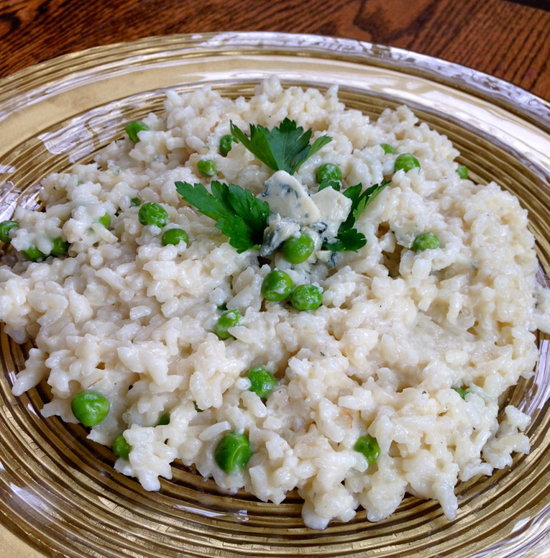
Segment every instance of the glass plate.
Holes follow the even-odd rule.
[[[22,367],[29,345],[16,345],[2,332],[0,394],[0,515],[3,524],[29,545],[48,555],[73,557],[278,556],[483,557],[542,556],[550,545],[547,536],[550,519],[547,492],[549,465],[548,406],[550,366],[549,339],[539,334],[540,360],[534,376],[509,391],[505,398],[533,417],[527,433],[534,448],[528,456],[515,455],[513,467],[457,485],[460,510],[456,521],[447,521],[437,503],[407,497],[393,516],[377,524],[369,523],[361,509],[349,524],[333,523],[322,533],[302,526],[299,497],[293,492],[280,506],[263,503],[244,493],[226,497],[190,469],[175,465],[173,481],[162,481],[161,492],[145,492],[136,481],[114,472],[112,452],[86,439],[83,427],[40,417],[40,409],[49,396],[45,383],[16,399],[10,392],[15,373]],[[34,207],[39,181],[50,172],[66,170],[77,161],[90,161],[98,150],[120,134],[124,122],[160,109],[166,87],[183,91],[209,84],[229,95],[250,94],[258,81],[276,73],[286,84],[311,85],[322,88],[338,84],[342,101],[375,117],[385,108],[405,103],[433,128],[448,135],[461,152],[461,161],[481,183],[493,179],[516,194],[528,211],[542,269],[550,271],[549,104],[510,84],[457,65],[399,49],[336,38],[272,33],[222,33],[151,38],[132,43],[101,47],[63,57],[26,69],[0,81],[0,220],[10,216],[16,203]]]

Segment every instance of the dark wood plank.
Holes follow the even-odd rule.
[[[550,0],[505,0],[508,1],[513,2],[524,5],[536,8],[550,11]]]
[[[449,60],[486,72],[519,85],[546,99],[550,99],[550,12],[506,0],[342,0],[334,2],[323,0],[298,1],[294,0],[192,0],[95,0],[90,1],[66,0],[0,0],[0,38],[2,49],[0,60],[0,77],[35,63],[63,54],[99,45],[132,40],[152,35],[231,30],[277,31],[334,35],[401,47]]]

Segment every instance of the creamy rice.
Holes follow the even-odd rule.
[[[375,123],[339,102],[335,87],[324,93],[311,89],[285,88],[275,78],[260,85],[252,99],[227,99],[207,88],[180,95],[169,90],[163,115],[149,114],[138,144],[122,138],[106,147],[93,164],[77,166],[71,173],[51,175],[42,182],[45,213],[17,208],[11,244],[18,251],[32,244],[48,255],[52,238],[62,237],[70,243],[69,257],[33,263],[20,259],[0,268],[0,318],[15,341],[34,340],[25,369],[18,374],[13,390],[17,396],[46,379],[54,395],[42,412],[75,423],[70,404],[73,394],[90,388],[108,396],[112,408],[106,420],[91,429],[89,438],[108,446],[121,431],[132,448],[128,460],[117,459],[115,469],[137,478],[146,490],[159,490],[159,477],[171,479],[171,463],[177,458],[230,493],[242,487],[264,501],[279,503],[296,487],[304,500],[303,515],[305,525],[322,530],[333,519],[349,522],[361,505],[371,521],[383,520],[397,508],[406,493],[438,500],[449,520],[457,514],[456,483],[512,464],[512,452],[529,452],[528,417],[513,406],[506,407],[502,424],[497,421],[499,396],[521,377],[530,377],[537,358],[534,329],[549,326],[548,293],[535,287],[536,256],[526,214],[515,197],[493,183],[481,186],[456,174],[458,152],[447,138],[421,124],[409,109],[386,110]],[[218,139],[229,132],[230,120],[247,131],[249,122],[274,127],[286,116],[315,131],[312,138],[330,134],[332,141],[304,163],[294,177],[312,193],[316,191],[315,170],[326,161],[342,167],[345,185],[379,183],[390,174],[393,180],[359,219],[357,227],[369,241],[359,252],[345,252],[330,261],[291,265],[277,254],[269,264],[259,263],[257,250],[237,254],[211,220],[186,204],[176,192],[174,181],[210,182],[195,171],[199,159],[210,158],[219,168],[218,178],[261,193],[272,172],[239,143],[224,157],[218,154]],[[298,312],[287,304],[263,301],[260,290],[264,276],[274,267],[287,271],[296,284],[313,283],[324,288],[323,305],[316,310]],[[254,453],[245,469],[227,475],[216,464],[213,454],[220,437],[231,430],[247,433]],[[159,227],[141,225],[130,199],[161,203],[170,217],[166,228],[181,227],[189,233],[190,244],[162,246]],[[276,373],[280,383],[265,402],[248,388],[247,370],[263,364]],[[222,341],[212,331],[223,305],[240,310],[243,321],[229,330],[233,337]],[[396,154],[385,154],[381,142],[418,157],[422,168],[392,173]],[[357,439],[368,433],[378,441],[381,456],[373,466],[353,447]],[[438,249],[415,252],[409,248],[416,235],[426,230],[435,233],[442,243]],[[108,229],[96,221],[107,212],[113,219]],[[170,412],[170,424],[157,426],[160,415]],[[453,388],[468,386],[464,400]],[[545,302],[537,314],[535,292]]]

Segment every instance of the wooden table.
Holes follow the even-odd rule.
[[[130,41],[153,35],[230,30],[241,31],[279,31],[339,36],[401,47],[462,64],[512,82],[546,99],[550,99],[550,0],[268,0],[90,0],[0,0],[0,34],[1,38],[0,77],[55,56],[113,42]]]
[[[0,33],[1,39],[0,78],[36,63],[64,54],[100,45],[158,35],[229,30],[248,31],[278,31],[339,36],[401,47],[462,64],[507,80],[550,101],[550,0],[382,0],[281,0],[195,0],[191,2],[186,0],[0,0]],[[0,525],[0,556],[8,558],[27,558],[40,556]]]

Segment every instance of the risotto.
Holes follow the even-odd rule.
[[[513,452],[529,453],[528,416],[508,405],[499,424],[499,395],[533,370],[537,357],[534,329],[549,329],[548,294],[535,284],[537,261],[527,218],[517,199],[494,184],[476,185],[456,162],[458,153],[449,140],[419,121],[407,107],[384,111],[376,122],[339,102],[336,87],[325,92],[283,86],[274,78],[259,85],[253,98],[227,99],[208,87],[180,95],[168,90],[164,112],[127,125],[125,137],[110,144],[90,163],[42,181],[43,212],[17,208],[12,220],[1,224],[4,241],[12,243],[0,269],[0,318],[14,341],[34,340],[24,370],[18,374],[12,391],[18,396],[45,379],[53,395],[41,413],[90,426],[89,438],[114,450],[117,471],[137,478],[145,490],[159,490],[159,477],[171,479],[171,462],[181,460],[230,494],[243,487],[262,501],[281,503],[289,490],[297,489],[304,502],[302,515],[306,526],[323,530],[331,520],[351,521],[360,505],[371,522],[390,516],[407,493],[438,501],[449,520],[457,515],[456,483],[511,465]]]

